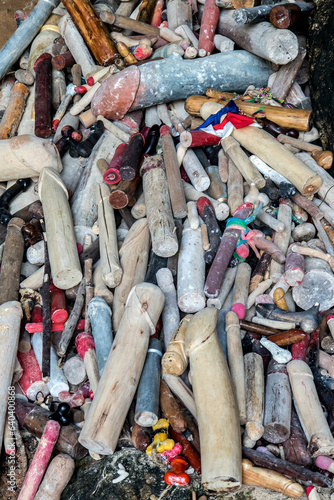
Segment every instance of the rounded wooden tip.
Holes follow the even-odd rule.
[[[120,190],[115,190],[110,194],[109,198],[109,202],[112,208],[116,209],[120,209],[125,208],[128,204],[129,199],[127,194],[124,192]]]
[[[215,308],[205,308],[195,314],[192,320],[188,323],[185,336],[185,344],[186,354],[189,355],[196,349],[205,343],[216,331],[216,327],[218,316],[218,310]]]
[[[175,351],[171,352],[166,352],[162,359],[162,368],[163,372],[168,374],[177,376],[182,374],[185,370],[187,365],[187,361],[184,356],[183,358],[178,352]]]
[[[327,170],[331,168],[333,161],[333,153],[329,151],[321,151],[315,150],[311,152],[312,159],[313,158],[317,162],[319,166],[321,166],[325,169]]]
[[[251,422],[251,421],[246,423],[246,432],[248,436],[251,440],[256,441],[262,437],[264,432],[264,428],[262,424],[259,422]]]
[[[152,427],[158,422],[158,418],[157,415],[151,412],[147,411],[143,411],[135,415],[135,422],[139,425],[143,427]]]
[[[225,319],[226,327],[226,331],[231,327],[239,327],[239,318],[236,313],[231,310],[231,311],[226,314]]]

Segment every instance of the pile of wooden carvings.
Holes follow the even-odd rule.
[[[212,492],[230,492],[245,484],[266,486],[297,499],[306,491],[311,499],[319,498],[315,486],[331,487],[334,449],[334,322],[334,182],[329,172],[334,154],[322,150],[312,120],[308,87],[305,22],[312,13],[312,3],[201,0],[198,5],[181,0],[122,1],[98,0],[93,7],[88,0],[41,0],[26,20],[17,12],[18,29],[0,52],[1,106],[0,140],[2,194],[0,198],[2,233],[0,286],[0,434],[9,458],[25,451],[13,444],[22,427],[41,439],[23,483],[10,486],[20,491],[19,499],[57,499],[73,474],[74,462],[89,452],[95,460],[115,452],[125,420],[130,422],[133,446],[171,467],[164,478],[168,484],[184,485],[190,482],[188,465],[201,476],[202,487]]]

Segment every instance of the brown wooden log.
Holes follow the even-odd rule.
[[[300,131],[307,131],[311,129],[312,125],[313,115],[312,111],[292,108],[285,108],[276,106],[264,105],[257,103],[250,103],[237,98],[235,102],[239,109],[251,115],[256,112],[261,105],[261,112],[265,113],[266,118],[285,128],[293,128]],[[206,102],[210,100],[217,102],[223,107],[228,104],[229,98],[220,100],[218,96],[226,96],[225,92],[216,91],[208,88],[207,95],[209,97],[192,95],[186,100],[185,109],[189,114],[197,117],[201,117],[200,110],[201,106]],[[233,94],[231,98],[236,98]]]
[[[174,397],[169,388],[167,384],[161,379],[160,386],[160,404],[163,412],[173,428],[177,432],[183,432],[186,430],[187,426],[185,419],[184,419],[182,410],[180,406]]]
[[[100,65],[107,66],[113,63],[119,56],[115,46],[106,28],[103,23],[97,15],[90,1],[88,0],[64,0],[64,5],[84,39],[87,45]]]
[[[288,330],[288,331],[277,334],[271,335],[270,336],[269,340],[277,344],[278,346],[283,347],[299,342],[305,338],[306,334],[300,330]]]
[[[13,88],[11,94],[9,102],[1,121],[0,130],[0,139],[7,139],[15,135],[21,120],[24,110],[27,99],[29,95],[29,91],[27,87],[21,83],[16,83]]]

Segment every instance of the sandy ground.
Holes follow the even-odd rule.
[[[16,28],[16,23],[14,19],[14,14],[16,10],[21,10],[27,14],[29,13],[36,4],[38,0],[0,0],[0,18],[1,22],[0,37],[0,47],[3,47],[7,40],[11,37],[14,32]]]

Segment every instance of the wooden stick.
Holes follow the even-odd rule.
[[[118,247],[117,243],[116,226],[115,222],[114,211],[109,202],[110,189],[106,184],[100,183],[97,187],[97,193],[96,198],[98,206],[99,238],[99,240],[102,279],[109,288],[114,288],[120,284],[123,272],[119,262]]]
[[[251,269],[250,265],[244,262],[238,264],[233,291],[232,306],[230,310],[236,313],[239,319],[244,319],[246,312],[246,306],[248,295],[249,284],[251,273]]]
[[[2,446],[3,435],[7,410],[7,404],[12,406],[8,408],[14,407],[15,399],[15,392],[11,387],[15,364],[20,331],[20,323],[23,315],[20,303],[16,301],[11,301],[0,304],[0,325],[1,329],[0,342],[0,380],[1,378],[0,392],[1,400],[3,403],[0,408],[0,442]]]
[[[82,280],[77,291],[75,302],[73,308],[69,317],[64,326],[64,329],[61,336],[57,350],[57,354],[61,357],[65,355],[70,342],[74,332],[76,326],[79,319],[85,302],[86,284],[85,279]]]
[[[300,484],[295,482],[276,472],[266,469],[258,467],[253,467],[252,463],[248,460],[244,459],[242,462],[242,467],[243,471],[242,476],[242,480],[243,484],[249,485],[266,487],[272,490],[277,491],[292,498],[298,498],[302,496],[304,492],[303,488]]]
[[[279,134],[277,138],[277,140],[283,144],[289,144],[299,149],[307,152],[318,151],[324,151],[321,147],[308,142],[281,134]]]
[[[298,53],[298,42],[297,38],[291,31],[285,30],[277,30],[267,22],[262,22],[257,24],[246,26],[237,24],[233,18],[233,11],[221,10],[218,26],[218,33],[224,34],[234,41],[237,45],[246,50],[276,64],[286,64],[295,59]]]
[[[134,20],[128,17],[121,15],[116,15],[106,11],[100,13],[101,20],[107,24],[115,26],[122,29],[129,30],[145,35],[160,36],[160,32],[159,28],[149,25],[149,24]]]
[[[162,352],[161,351],[161,343],[159,339],[151,338],[143,369],[138,386],[135,413],[135,422],[144,427],[153,427],[158,422],[159,408],[159,395],[160,385],[161,363]]]
[[[240,171],[234,163],[230,157],[228,160],[228,178],[227,182],[228,204],[232,215],[243,202],[243,182],[242,175]]]
[[[21,427],[25,428],[31,434],[39,438],[41,437],[49,417],[51,413],[40,406],[28,402],[21,399],[16,399],[15,406],[15,413]],[[60,434],[55,446],[58,451],[68,454],[73,458],[79,460],[83,458],[87,454],[87,450],[80,445],[78,441],[78,437],[81,431],[73,424],[61,427]]]
[[[148,223],[152,240],[152,250],[158,255],[164,257],[169,257],[175,254],[178,249],[178,244],[176,235],[174,231],[175,227],[172,215],[169,196],[167,180],[161,155],[156,155],[145,159],[141,169],[141,174],[143,178],[143,188],[147,213]]]
[[[64,0],[64,5],[84,39],[87,45],[100,65],[104,66],[108,66],[117,59],[118,54],[114,44],[111,39],[106,27],[101,22],[89,0],[84,0],[79,2],[76,0]]]
[[[243,151],[237,141],[230,136],[225,138],[221,140],[221,144],[223,148],[225,153],[233,162],[249,185],[253,183],[259,188],[263,188],[265,185],[265,180],[259,172],[254,166],[247,156]]]
[[[290,432],[291,410],[291,393],[288,376],[286,369],[286,365],[278,363],[272,359],[268,367],[265,395],[264,430],[263,436],[269,443],[281,443],[288,439]]]
[[[231,311],[225,316],[227,337],[228,361],[233,386],[235,390],[237,402],[238,404],[240,425],[246,425],[246,406],[245,383],[244,367],[243,356],[240,333],[239,318],[235,313]]]
[[[150,245],[150,235],[148,227],[147,219],[140,219],[133,224],[126,237],[119,252],[120,262],[123,272],[121,283],[115,288],[113,304],[113,314],[112,319],[114,332],[117,332],[121,320],[124,312],[127,299],[132,287],[144,281],[147,268]]]
[[[18,300],[19,290],[20,273],[24,250],[24,241],[21,229],[24,224],[23,220],[15,217],[11,219],[8,225],[3,255],[1,264],[0,283],[0,305],[8,301],[13,301]]]
[[[223,489],[233,490],[239,487],[241,483],[241,450],[238,409],[226,361],[218,339],[217,333],[215,328],[219,311],[213,308],[207,308],[197,313],[189,324],[186,333],[186,350],[189,356],[192,381],[198,416],[198,424],[201,443],[202,485],[210,490],[219,491]],[[222,439],[218,444],[215,431],[219,427],[222,433]],[[223,386],[226,390],[222,391],[214,389]],[[233,443],[232,447],[227,447],[227,443]],[[214,379],[216,384],[211,384]],[[211,390],[206,389],[210,386]]]
[[[290,438],[283,443],[283,447],[286,461],[292,463],[299,465],[308,466],[312,463],[311,456],[307,448],[307,440],[304,433],[302,428],[297,414],[293,406],[292,408],[291,417],[290,434]],[[314,484],[320,485],[320,483],[313,479]]]
[[[315,387],[311,370],[305,362],[300,360],[292,360],[287,366],[291,386],[298,414],[302,422],[302,425],[309,443],[309,448],[312,458],[322,455],[332,455],[334,452],[334,441],[327,422],[321,407]]]
[[[163,373],[179,376],[186,370],[188,364],[188,360],[185,351],[185,335],[187,326],[192,317],[193,316],[188,314],[183,318],[179,324],[167,346],[166,351],[162,358],[162,367]]]
[[[127,305],[116,336],[113,347],[106,364],[91,408],[80,435],[80,442],[89,449],[101,454],[113,454],[127,413],[136,390],[141,372],[143,367],[149,341],[149,335],[154,333],[156,323],[161,313],[164,299],[161,291],[154,285],[143,283],[133,288],[127,302]],[[127,334],[130,328],[132,332],[131,340]],[[101,419],[102,413],[106,418]]]
[[[78,65],[80,65],[84,77],[91,73],[96,69],[96,65],[92,56],[86,45],[84,40],[77,28],[75,24],[70,15],[66,14],[61,19],[59,23],[59,28],[60,32],[73,56]],[[74,102],[76,102],[76,97],[74,97]],[[82,84],[80,80],[79,85]]]
[[[95,297],[90,300],[87,311],[91,321],[92,334],[95,342],[96,354],[100,376],[101,376],[112,346],[113,338],[111,323],[111,309],[103,298],[99,297]]]
[[[43,206],[51,269],[54,284],[59,288],[64,289],[70,288],[78,284],[82,278],[82,273],[76,246],[76,242],[73,225],[72,217],[68,201],[68,193],[65,186],[56,172],[49,168],[44,168],[40,177],[38,189]]]
[[[166,383],[161,379],[160,386],[160,405],[163,412],[166,417],[175,431],[180,433],[186,430],[187,426],[182,410],[180,406],[172,394]]]
[[[226,203],[222,203],[215,200],[209,196],[204,193],[198,191],[190,184],[182,180],[182,183],[185,195],[187,201],[197,201],[200,197],[204,196],[209,199],[215,210],[216,217],[218,221],[224,220],[228,217],[229,213],[229,208]]]
[[[95,349],[95,344],[92,336],[86,332],[84,332],[77,335],[76,340],[76,348],[80,356],[84,361],[85,366],[90,385],[90,388],[93,392],[95,397],[100,378]]]

